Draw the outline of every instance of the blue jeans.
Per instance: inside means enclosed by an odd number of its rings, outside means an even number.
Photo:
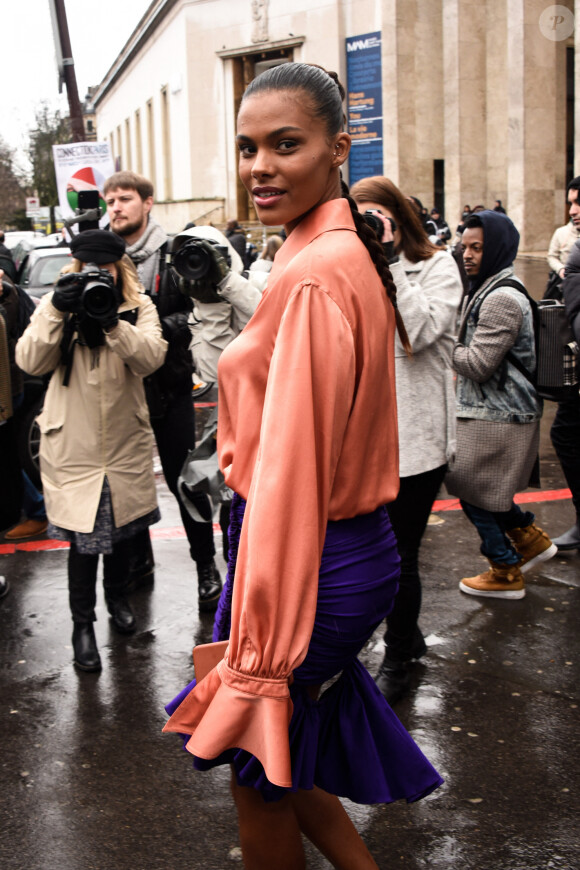
[[[45,522],[47,518],[43,495],[39,492],[30,479],[26,472],[22,470],[23,489],[22,510],[26,518]],[[20,393],[13,400],[14,409],[16,410],[21,407],[24,399],[24,393]]]
[[[513,528],[526,528],[535,520],[534,514],[528,511],[524,512],[513,502],[509,511],[503,512],[492,512],[460,500],[463,511],[476,528],[481,539],[481,554],[495,563],[511,565],[515,564],[519,561],[520,557],[505,533]]]
[[[29,519],[44,521],[47,519],[44,500],[43,496],[36,488],[25,471],[22,471],[23,483],[23,511],[25,516]]]

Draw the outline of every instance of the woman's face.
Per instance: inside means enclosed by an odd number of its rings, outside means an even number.
[[[367,201],[357,201],[357,204],[359,212],[363,213],[368,210],[378,211],[379,212],[386,217],[394,221],[397,226],[397,228],[393,236],[393,240],[396,246],[400,245],[401,235],[398,227],[399,221],[396,219],[391,211],[383,205],[379,203]]]
[[[237,122],[237,141],[239,152],[239,174],[244,185],[251,195],[259,219],[267,226],[283,225],[288,235],[302,218],[318,205],[341,196],[338,168],[346,160],[350,147],[350,137],[345,132],[329,136],[324,121],[312,113],[308,95],[301,91],[264,91],[249,97],[242,103]]]

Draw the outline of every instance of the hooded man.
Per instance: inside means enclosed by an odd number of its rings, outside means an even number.
[[[523,573],[556,554],[557,550],[548,537],[534,522],[534,514],[522,511],[514,502],[515,493],[527,487],[537,459],[542,401],[529,381],[509,359],[514,357],[530,372],[536,367],[533,313],[522,283],[514,278],[513,264],[519,246],[519,233],[510,219],[502,213],[485,210],[466,219],[461,246],[470,288],[463,301],[459,334],[451,360],[457,373],[457,457],[446,482],[448,491],[460,499],[464,513],[475,526],[481,538],[481,551],[490,563],[490,569],[473,577],[463,578],[459,584],[461,591],[476,596],[518,599],[525,596]]]

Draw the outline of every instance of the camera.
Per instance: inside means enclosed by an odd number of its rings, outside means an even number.
[[[210,239],[190,238],[172,255],[172,264],[178,273],[184,278],[191,281],[199,281],[207,278],[212,271],[213,265],[212,255],[204,248],[207,243],[212,244],[216,250],[225,260],[229,268],[231,268],[231,260],[228,247],[221,245]]]
[[[81,295],[81,309],[88,315],[99,320],[106,320],[115,316],[118,309],[118,297],[113,276],[109,271],[100,268],[94,264],[90,263],[85,265],[79,274],[83,277],[84,285]]]
[[[366,210],[363,215],[363,217],[368,226],[372,229],[380,240],[383,238],[384,226],[382,219],[377,216],[376,211],[370,210]],[[395,221],[391,218],[387,218],[391,225],[393,235],[397,229]]]

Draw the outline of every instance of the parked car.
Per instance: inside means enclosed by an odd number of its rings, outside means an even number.
[[[44,233],[37,231],[5,231],[5,245],[13,251],[16,246],[17,245],[24,240],[43,244],[47,237]]]
[[[34,248],[27,253],[22,262],[19,269],[19,285],[33,297],[37,305],[41,297],[51,290],[63,267],[70,263],[70,249],[66,247]]]
[[[22,405],[17,410],[15,415],[17,427],[18,449],[21,466],[28,475],[33,484],[40,489],[41,485],[39,462],[40,436],[40,430],[36,421],[38,416],[42,410],[50,375],[36,376],[24,374],[24,397]]]
[[[12,256],[17,269],[20,270],[25,259],[31,250],[39,248],[50,248],[63,244],[64,239],[62,233],[55,233],[44,236],[39,234],[34,237],[27,236],[20,239],[11,249]]]

